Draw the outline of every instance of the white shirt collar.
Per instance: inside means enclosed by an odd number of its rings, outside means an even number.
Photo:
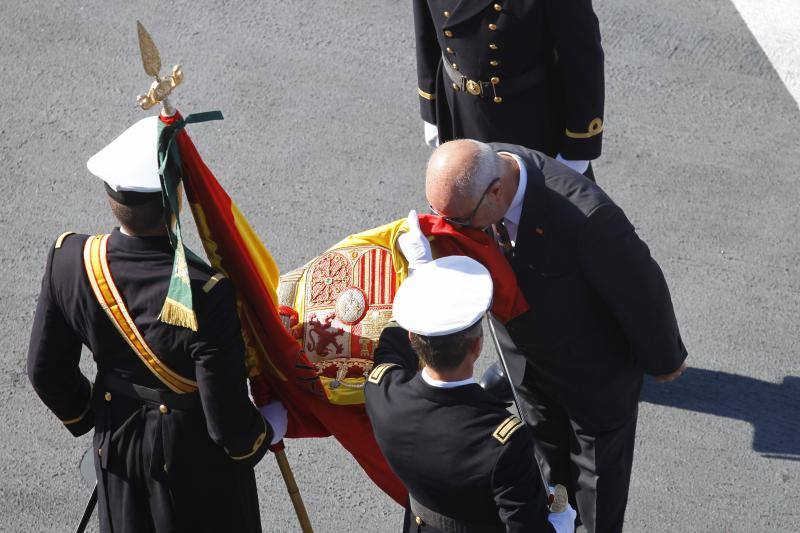
[[[527,183],[527,171],[523,160],[515,154],[508,152],[497,152],[500,154],[505,154],[510,156],[517,162],[519,169],[519,183],[515,195],[509,208],[504,217],[507,220],[517,225],[519,225],[525,194]]]
[[[429,385],[433,387],[447,389],[476,383],[475,378],[471,377],[468,379],[458,381],[450,382],[440,381],[435,379],[430,376],[428,372],[427,367],[422,369],[421,374],[422,379]]]

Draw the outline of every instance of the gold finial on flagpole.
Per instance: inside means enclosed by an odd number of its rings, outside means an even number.
[[[137,104],[144,110],[150,109],[158,103],[162,103],[162,115],[171,116],[176,112],[170,104],[167,98],[172,92],[183,80],[183,72],[180,65],[174,65],[171,75],[160,77],[161,65],[161,60],[159,52],[150,35],[141,23],[137,20],[137,30],[140,50],[143,66],[146,73],[154,79],[147,93],[137,97]]]

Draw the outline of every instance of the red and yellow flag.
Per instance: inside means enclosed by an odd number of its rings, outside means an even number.
[[[371,479],[387,494],[403,506],[407,501],[407,490],[391,470],[379,450],[363,405],[333,405],[323,394],[316,368],[306,357],[297,341],[285,328],[280,318],[276,291],[279,283],[279,270],[274,260],[231,199],[202,160],[185,129],[176,135],[184,174],[184,187],[204,248],[212,266],[230,278],[237,288],[237,303],[245,342],[252,389],[257,404],[262,405],[272,398],[281,400],[290,414],[286,438],[300,438],[333,436],[352,454]],[[181,117],[177,116],[161,119],[168,124]]]

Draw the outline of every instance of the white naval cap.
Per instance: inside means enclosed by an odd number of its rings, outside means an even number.
[[[114,192],[129,192],[152,193],[162,191],[158,169],[158,116],[153,116],[138,121],[126,130],[108,145],[88,160],[87,167],[90,172],[104,181]]]
[[[464,330],[478,322],[491,304],[493,289],[493,284],[489,271],[480,263],[466,256],[447,256],[422,265],[415,269],[412,275],[403,282],[396,294],[393,304],[394,319],[405,329],[417,334],[427,336],[443,336]]]

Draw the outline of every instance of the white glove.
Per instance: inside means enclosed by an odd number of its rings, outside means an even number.
[[[288,416],[287,411],[280,401],[273,401],[259,408],[260,413],[273,429],[273,437],[270,444],[273,445],[282,440],[286,433],[288,424]]]
[[[574,533],[575,529],[575,521],[577,514],[570,504],[567,504],[567,508],[563,512],[557,513],[549,513],[548,520],[557,533]]]
[[[439,146],[438,126],[424,121],[424,135],[426,144],[431,148],[435,148]]]
[[[430,244],[426,236],[422,233],[419,225],[418,216],[415,210],[410,210],[407,220],[409,231],[402,234],[398,237],[398,243],[401,251],[408,262],[409,269],[414,269],[432,260],[432,254]]]
[[[556,160],[579,173],[583,174],[587,171],[590,161],[582,160],[567,160],[562,157],[561,154],[557,154]]]

